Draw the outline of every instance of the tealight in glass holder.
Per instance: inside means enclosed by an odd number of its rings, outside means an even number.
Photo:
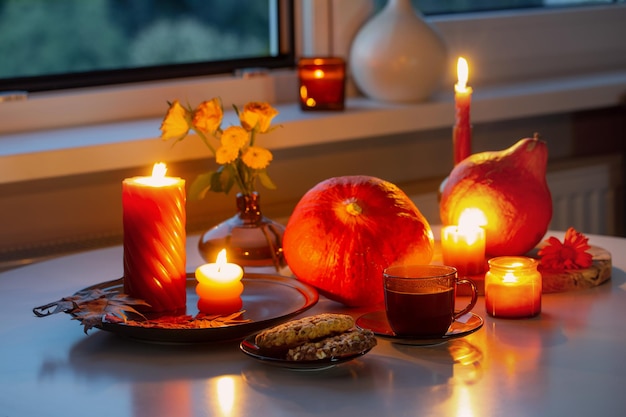
[[[299,91],[301,109],[306,111],[315,110],[343,110],[345,98],[345,62],[342,58],[334,57],[320,57],[316,58],[301,58],[298,63]]]
[[[504,256],[489,259],[489,270],[485,275],[485,304],[487,313],[492,317],[507,318],[530,318],[539,315],[541,310],[542,276],[537,269],[538,263],[536,259],[520,256]]]

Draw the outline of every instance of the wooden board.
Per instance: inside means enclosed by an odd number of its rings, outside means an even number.
[[[595,246],[591,246],[590,252],[593,258],[593,263],[591,267],[577,270],[567,270],[562,273],[542,271],[542,293],[554,293],[579,290],[590,288],[600,285],[611,279],[612,259],[611,254],[605,249]],[[484,274],[468,277],[476,283],[480,295],[484,295]],[[435,252],[433,259],[433,263],[442,263],[440,242],[436,241]],[[457,292],[461,295],[469,295],[469,290],[464,286],[460,286]],[[538,258],[537,252],[540,249],[536,248],[527,255],[531,257]]]
[[[611,278],[612,260],[611,254],[607,250],[592,245],[589,251],[593,258],[593,263],[591,267],[583,269],[573,270],[567,270],[561,273],[542,271],[542,293],[550,293],[563,292],[591,288],[602,284]],[[530,256],[536,255],[537,249]]]

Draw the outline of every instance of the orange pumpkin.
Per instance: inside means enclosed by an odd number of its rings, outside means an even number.
[[[367,306],[380,304],[385,300],[382,285],[382,270],[395,263],[429,263],[433,255],[433,237],[430,225],[407,195],[394,184],[378,178],[367,176],[342,176],[328,179],[318,184],[307,192],[297,204],[286,226],[283,241],[284,256],[291,270],[297,278],[312,285],[329,298],[349,306]]]
[[[441,221],[445,225],[458,224],[461,215],[467,208],[476,208],[482,211],[486,219],[486,253],[491,256],[512,255],[523,255],[532,249],[540,242],[547,231],[552,215],[552,199],[546,180],[546,170],[548,157],[547,144],[537,138],[524,138],[506,150],[473,154],[455,166],[441,189],[440,212]]]

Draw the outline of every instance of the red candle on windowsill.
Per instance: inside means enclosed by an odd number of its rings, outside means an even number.
[[[455,123],[453,131],[454,163],[456,165],[471,154],[471,138],[470,109],[472,88],[467,86],[468,76],[469,70],[467,62],[465,58],[459,57],[457,65],[457,74],[458,80],[455,86]]]
[[[124,179],[122,186],[124,245],[124,292],[132,297],[141,299],[150,304],[149,308],[143,308],[141,312],[176,314],[184,313],[186,309],[186,257],[185,244],[186,238],[185,183],[183,179],[165,176],[166,169],[165,164],[154,164],[152,177],[136,177]]]
[[[335,57],[321,57],[319,58],[300,58],[298,66],[300,101],[302,110],[343,110],[345,97],[345,60]]]

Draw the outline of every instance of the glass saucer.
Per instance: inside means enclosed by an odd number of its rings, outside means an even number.
[[[438,338],[428,337],[426,338],[403,336],[396,335],[389,325],[386,314],[384,310],[367,313],[361,316],[356,320],[357,326],[362,329],[369,329],[378,337],[389,340],[394,343],[419,346],[424,346],[440,344],[448,340],[464,337],[475,332],[482,327],[484,322],[482,318],[476,314],[471,312],[464,315],[452,323],[446,334]]]

